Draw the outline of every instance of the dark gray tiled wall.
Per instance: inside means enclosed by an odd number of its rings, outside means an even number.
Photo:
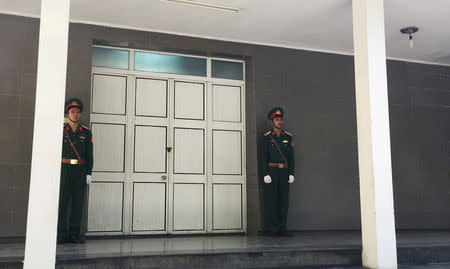
[[[250,231],[261,230],[261,183],[258,168],[258,146],[261,134],[270,126],[265,117],[271,107],[277,105],[284,106],[286,113],[286,128],[294,133],[297,171],[296,180],[291,189],[289,223],[290,229],[358,229],[360,225],[355,103],[354,96],[353,57],[346,56],[252,45],[78,24],[70,24],[66,97],[77,96],[84,100],[89,111],[91,65],[91,47],[94,40],[107,40],[120,46],[157,50],[182,52],[192,54],[246,59],[247,169],[248,226]],[[445,67],[392,61],[388,61],[388,74],[392,155],[397,228],[450,228],[449,180],[448,176],[450,129],[449,125],[450,113],[450,67]],[[38,20],[0,14],[0,36],[4,37],[0,43],[0,116],[3,127],[0,136],[2,151],[0,158],[0,216],[0,236],[24,236],[25,230],[33,123],[38,43]],[[82,121],[89,124],[89,113],[83,113]]]
[[[450,141],[450,67],[445,67],[399,62],[388,62],[387,66],[389,86],[392,165],[394,184],[396,216],[396,222],[399,227],[410,229],[421,228],[450,228],[450,201],[449,152],[448,141]],[[398,76],[405,79],[399,81]]]
[[[289,224],[289,229],[359,229],[360,225],[356,129],[354,90],[353,58],[345,56],[290,50],[260,48],[255,56],[256,82],[258,104],[257,109],[257,128],[260,134],[270,127],[270,122],[264,117],[272,106],[278,105],[286,109],[285,127],[294,133],[296,164],[296,182],[291,186]]]
[[[25,231],[26,214],[29,183],[29,176],[31,164],[31,150],[33,130],[34,105],[37,64],[38,25],[34,19],[9,16],[0,16],[0,34],[1,38],[0,45],[0,122],[2,126],[0,134],[0,217],[0,235],[7,236],[23,236]]]

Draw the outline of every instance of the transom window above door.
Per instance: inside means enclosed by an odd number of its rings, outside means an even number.
[[[92,56],[92,67],[119,69],[141,71],[157,73],[161,73],[214,78],[234,80],[244,80],[244,65],[243,61],[235,60],[217,59],[198,56],[188,56],[176,54],[136,50],[122,49],[103,47],[93,47]]]

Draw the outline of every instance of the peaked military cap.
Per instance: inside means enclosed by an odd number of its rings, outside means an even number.
[[[69,98],[65,103],[65,113],[67,113],[68,112],[70,108],[74,107],[78,107],[80,110],[81,113],[83,110],[83,105],[82,101],[77,98]]]
[[[274,107],[273,109],[269,111],[268,115],[268,119],[272,120],[273,118],[278,117],[283,117],[284,113],[282,108],[280,107]]]

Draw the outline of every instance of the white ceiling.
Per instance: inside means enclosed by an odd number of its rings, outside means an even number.
[[[202,2],[213,3],[237,7],[241,10],[236,13],[172,3],[160,0],[71,0],[71,21],[135,29],[250,43],[345,54],[352,54],[353,47],[352,32],[352,17],[351,0],[230,0],[198,0]],[[387,56],[394,59],[450,65],[450,15],[450,0],[385,0],[385,15]],[[15,14],[34,17],[40,17],[40,0],[0,0],[0,13]],[[412,25],[418,26],[421,30],[414,35],[415,47],[410,50],[407,36],[400,33],[400,28]]]

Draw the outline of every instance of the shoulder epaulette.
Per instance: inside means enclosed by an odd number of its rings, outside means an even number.
[[[286,131],[284,131],[287,135],[292,136],[292,134]]]
[[[265,133],[264,132],[264,136],[266,136],[270,135],[271,131],[269,131]]]
[[[85,126],[80,126],[83,128],[87,130],[91,130],[89,128]]]

